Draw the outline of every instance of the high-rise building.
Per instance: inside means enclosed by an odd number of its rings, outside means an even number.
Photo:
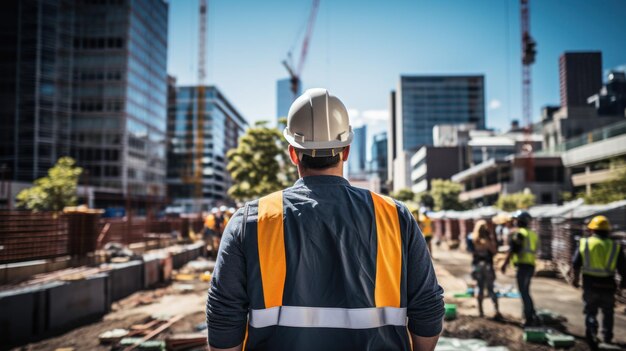
[[[123,205],[126,198],[130,198],[133,203],[152,203],[165,197],[167,92],[167,40],[168,6],[167,1],[131,0],[109,1],[83,1],[76,4],[74,47],[74,84],[72,132],[73,154],[87,173],[86,182],[101,189],[96,194],[96,206]]]
[[[298,89],[296,94],[293,93],[292,88],[292,83],[290,78],[285,78],[277,81],[276,88],[277,106],[276,104],[276,117],[278,123],[278,119],[287,117],[290,107],[293,102],[301,93],[301,88],[302,84],[299,80]]]
[[[389,97],[389,115],[388,124],[387,147],[387,182],[392,184],[387,184],[389,189],[393,189],[393,185],[392,183],[393,179],[394,161],[396,158],[396,118],[396,92],[391,90]]]
[[[411,187],[410,160],[414,153],[422,146],[433,146],[433,126],[440,124],[472,123],[479,129],[485,129],[484,82],[484,75],[456,76],[401,76],[395,96],[395,102],[392,102],[392,127],[394,127],[393,143],[395,147],[395,154],[389,162],[393,165],[392,174],[393,191]]]
[[[470,76],[401,76],[396,97],[396,144],[397,152],[415,149],[424,145],[433,145],[433,127],[438,124],[473,123],[479,129],[485,129],[484,82],[484,76],[480,75]]]
[[[371,148],[371,164],[370,169],[372,173],[380,179],[381,189],[385,194],[388,188],[386,182],[387,184],[388,169],[387,171],[388,163],[388,141],[387,132],[381,132],[373,136],[373,140]]]
[[[559,62],[560,95],[561,107],[565,108],[574,107],[582,107],[587,106],[587,99],[591,96],[599,91],[602,85],[602,57],[601,52],[565,52],[560,56]]]
[[[367,130],[367,126],[365,125],[353,129],[354,136],[353,141],[350,147],[350,154],[348,160],[348,177],[351,179],[365,179],[367,174],[366,169],[367,164],[366,160]]]
[[[216,86],[205,86],[202,94],[199,86],[180,86],[175,88],[170,87],[169,98],[170,106],[168,114],[168,170],[167,174],[168,194],[175,205],[183,207],[185,212],[195,212],[208,209],[213,206],[233,203],[227,196],[227,190],[232,185],[232,181],[226,169],[227,162],[226,155],[227,151],[237,147],[239,137],[247,126],[247,122],[224,96]],[[199,165],[202,176],[201,183],[196,179]],[[202,145],[202,154],[198,156],[198,145]],[[197,113],[204,105],[204,114]],[[201,194],[197,190],[197,186],[201,186]],[[197,120],[200,114],[203,120]],[[198,132],[200,128],[204,129],[202,133]],[[205,98],[200,100],[201,93]]]
[[[90,201],[99,207],[124,206],[130,196],[133,206],[141,207],[147,203],[155,204],[164,199],[167,79],[166,75],[168,3],[163,0],[119,0],[97,1],[41,0],[11,0],[2,8],[3,49],[11,54],[0,57],[2,74],[10,82],[2,87],[2,101],[14,100],[12,104],[2,104],[3,114],[10,127],[2,153],[0,163],[9,163],[14,180],[29,181],[44,174],[59,156],[72,155],[84,170],[80,183],[92,187],[95,201]]]
[[[29,182],[44,175],[60,156],[70,155],[70,135],[72,96],[72,80],[73,10],[72,1],[9,0],[3,2],[0,14],[0,114],[0,167],[4,168],[3,180]]]
[[[553,107],[544,107],[542,116],[543,149],[553,152],[558,151],[563,151],[563,146],[567,140],[574,138],[595,129],[624,120],[624,98],[619,99],[622,82],[620,85],[620,76],[613,71],[609,76],[609,82],[603,87],[602,82],[601,52],[581,52],[577,53],[564,53],[559,58],[561,107],[557,110]]]

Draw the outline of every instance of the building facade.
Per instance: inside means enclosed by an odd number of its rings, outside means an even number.
[[[411,190],[415,193],[420,193],[431,189],[431,181],[434,179],[448,179],[453,175],[465,169],[468,165],[466,150],[465,146],[449,147],[445,147],[423,146],[410,158],[410,166],[411,172],[410,176],[411,184]]]
[[[600,90],[602,83],[602,57],[601,52],[564,52],[559,59],[559,69],[560,95],[561,107],[565,108],[586,106],[588,97],[596,93]]]
[[[373,175],[380,180],[382,193],[388,193],[387,181],[388,171],[387,169],[388,165],[388,141],[387,132],[381,132],[373,136],[373,140],[371,148],[371,153],[370,170]]]
[[[0,167],[3,167],[3,180],[9,181],[29,182],[46,175],[47,171],[59,157],[70,155],[70,132],[72,109],[73,46],[74,30],[73,22],[74,10],[73,1],[8,0],[3,2],[0,14],[0,74],[0,120],[2,124],[0,131]]]
[[[184,212],[196,212],[209,209],[214,206],[233,203],[227,195],[228,188],[232,185],[232,181],[226,169],[227,161],[226,154],[229,150],[237,147],[239,138],[247,126],[247,122],[216,86],[179,86],[170,89],[169,96],[170,106],[168,112],[168,164],[167,173],[168,195],[174,205],[182,207]]]
[[[350,154],[347,162],[348,166],[347,170],[349,179],[367,179],[367,157],[366,152],[367,148],[367,126],[363,124],[363,126],[352,129],[354,134],[353,140],[350,146]]]
[[[11,178],[16,181],[29,181],[42,176],[59,157],[71,155],[84,170],[79,183],[90,188],[89,202],[99,207],[124,206],[129,199],[139,207],[164,201],[166,112],[167,84],[166,79],[168,4],[162,0],[114,0],[102,1],[26,0],[9,2],[8,11],[3,11],[3,46],[10,54],[1,58],[2,75],[8,79],[2,90],[2,101],[15,101],[11,104],[2,104],[2,117],[11,128],[2,130],[0,163],[6,163],[11,170]]]
[[[607,84],[602,85],[602,76],[601,55],[598,51],[588,53],[564,53],[559,59],[560,73],[560,92],[562,105],[557,109],[552,106],[544,107],[542,114],[543,149],[552,152],[561,152],[566,141],[598,128],[622,121],[626,115],[626,100],[624,92],[626,84],[623,72],[610,71]]]
[[[414,154],[421,146],[433,146],[433,128],[440,124],[473,124],[479,129],[485,129],[484,75],[460,76],[443,76],[401,76],[395,96],[393,107],[391,124],[394,129],[393,142],[395,146],[395,154],[391,162],[393,166],[392,178],[393,190],[397,191],[404,188],[411,187],[410,175],[411,171],[409,161]]]
[[[596,129],[582,136],[568,140],[564,145],[562,156],[564,166],[568,169],[570,175],[574,194],[590,193],[595,185],[612,179],[626,172],[626,120],[611,125]]]
[[[475,204],[485,206],[494,204],[500,195],[528,191],[535,195],[536,204],[550,204],[560,202],[562,192],[571,190],[571,186],[560,157],[556,156],[541,156],[535,155],[532,160],[534,177],[534,181],[527,181],[526,176],[526,170],[528,166],[528,159],[522,156],[510,156],[503,159],[491,159],[462,171],[452,176],[451,180],[462,184],[464,189],[460,195],[460,201],[471,201]]]

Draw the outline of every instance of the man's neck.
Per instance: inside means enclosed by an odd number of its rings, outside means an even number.
[[[341,167],[331,167],[333,168],[321,169],[299,169],[299,174],[301,179],[302,178],[310,176],[334,176],[343,177],[343,168]]]

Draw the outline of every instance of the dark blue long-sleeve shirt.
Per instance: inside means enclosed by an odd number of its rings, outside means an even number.
[[[365,308],[373,306],[376,265],[376,231],[371,194],[366,190],[350,186],[345,178],[330,176],[314,176],[301,179],[283,192],[285,246],[287,273],[282,304],[292,306]],[[225,229],[207,300],[207,317],[209,342],[213,347],[226,348],[240,344],[244,339],[251,298],[261,293],[260,281],[249,281],[248,260],[259,259],[245,253],[254,252],[245,248],[244,234],[256,228],[258,200],[247,204],[246,229],[243,230],[244,208],[237,211]],[[411,333],[425,337],[435,336],[442,331],[443,303],[442,290],[437,281],[425,241],[414,218],[403,204],[396,202],[399,218],[402,243],[402,263],[401,306],[407,309],[408,328]],[[252,340],[248,338],[247,349],[353,350],[410,349],[406,328],[390,325],[378,328],[363,329],[267,327]]]

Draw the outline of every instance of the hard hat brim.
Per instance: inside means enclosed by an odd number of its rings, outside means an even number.
[[[351,144],[354,134],[350,129],[347,139],[344,141],[338,140],[317,142],[311,141],[300,142],[296,141],[294,137],[289,133],[288,128],[284,128],[283,135],[289,144],[296,148],[301,149],[307,150],[320,149],[332,149],[345,147]]]

